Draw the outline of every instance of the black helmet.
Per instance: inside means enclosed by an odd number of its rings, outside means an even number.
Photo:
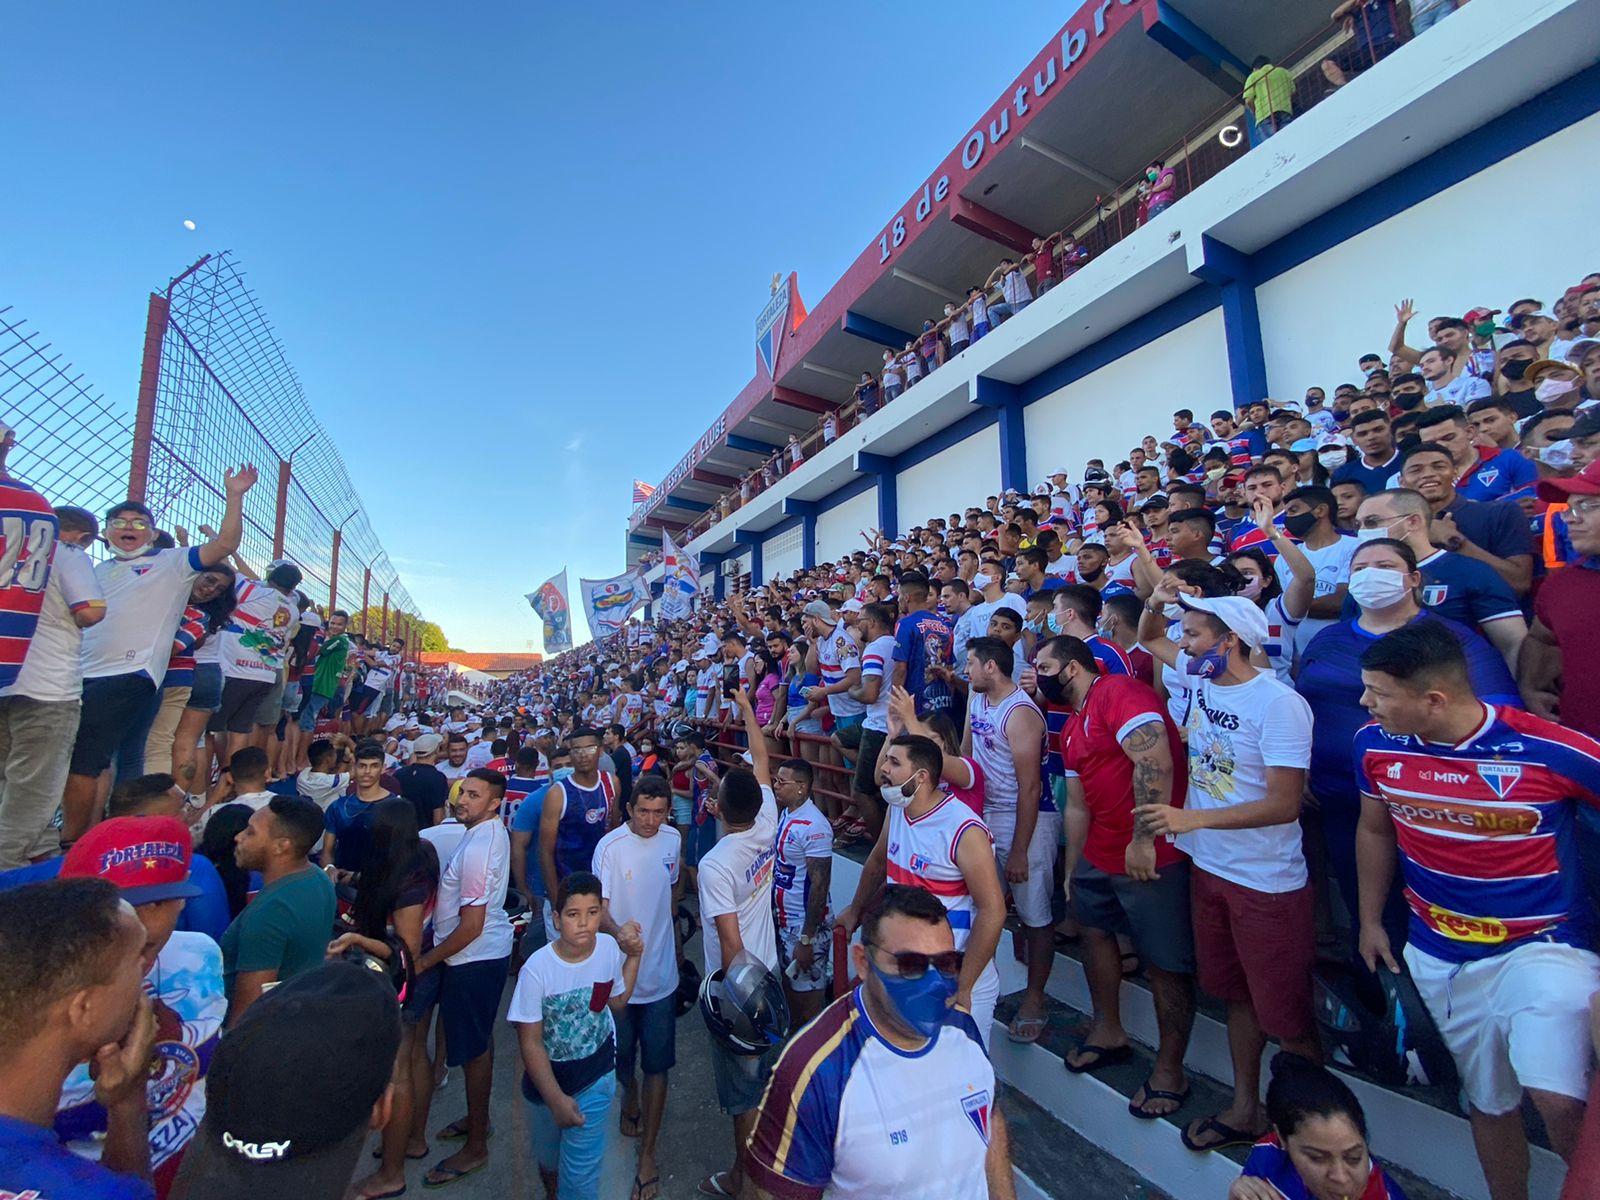
[[[1437,1086],[1453,1092],[1460,1085],[1454,1062],[1409,975],[1393,973],[1381,965],[1374,979],[1345,964],[1319,963],[1313,974],[1315,1016],[1325,1045],[1330,1048],[1333,1064],[1351,1067],[1388,1087]]]
[[[691,737],[695,731],[693,726],[686,721],[678,720],[667,725],[665,732],[668,744],[673,744]]]
[[[694,1008],[698,1002],[701,985],[701,976],[698,968],[691,960],[683,959],[679,963],[680,980],[675,996],[675,1016],[680,1018]]]
[[[712,1035],[735,1053],[742,1055],[759,1055],[783,1043],[789,1032],[790,1016],[782,987],[776,976],[748,952],[743,952],[728,966],[708,975],[700,987],[699,998],[701,1012]]]

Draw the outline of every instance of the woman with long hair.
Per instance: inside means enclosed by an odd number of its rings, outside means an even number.
[[[259,887],[259,877],[252,883],[252,873],[238,866],[234,853],[236,838],[243,831],[254,810],[243,804],[225,804],[214,809],[204,827],[201,840],[194,850],[211,861],[223,883],[231,917],[237,917],[247,903],[253,891]]]
[[[354,928],[331,941],[327,952],[332,958],[354,948],[389,962],[402,944],[413,964],[432,947],[432,913],[441,870],[434,845],[420,837],[415,807],[405,799],[394,796],[373,805],[365,854],[355,878],[356,896],[348,920]],[[379,1167],[351,1193],[359,1200],[400,1195],[405,1189],[405,1161],[428,1154],[423,1131],[434,1090],[434,1076],[427,1054],[425,1033],[436,997],[440,972],[436,969],[410,981],[402,1013],[402,1038],[394,1069],[392,1114],[383,1134]]]

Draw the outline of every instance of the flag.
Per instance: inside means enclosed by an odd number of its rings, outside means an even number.
[[[668,620],[679,620],[690,616],[699,587],[699,570],[696,556],[684,553],[675,544],[670,533],[664,529],[662,546],[663,560],[663,590],[659,615]]]
[[[645,503],[655,492],[656,487],[636,478],[633,482],[632,493],[632,503],[636,505]]]
[[[785,337],[799,328],[808,315],[799,294],[796,276],[792,271],[785,280],[775,276],[771,298],[758,317],[756,324],[756,344],[758,359],[768,376],[776,380],[778,373],[779,358]]]
[[[571,650],[573,645],[569,603],[567,593],[566,568],[545,582],[535,592],[527,594],[526,598],[543,623],[543,645],[547,655]]]
[[[580,587],[592,635],[596,640],[620,632],[631,613],[650,600],[650,592],[641,572],[635,570],[607,579],[598,580],[580,579]]]

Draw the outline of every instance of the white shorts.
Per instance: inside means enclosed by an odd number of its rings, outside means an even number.
[[[829,986],[832,979],[833,922],[831,918],[822,923],[812,938],[813,962],[809,971],[801,971],[794,967],[794,953],[801,939],[800,927],[778,927],[777,934],[780,966],[787,986],[795,992],[822,991]]]
[[[1469,1103],[1481,1113],[1500,1116],[1519,1108],[1525,1087],[1580,1099],[1587,1097],[1591,1042],[1588,1006],[1590,996],[1600,989],[1600,955],[1565,944],[1534,942],[1486,959],[1460,964],[1447,962],[1409,945],[1402,952],[1412,977],[1458,1067]]]
[[[983,817],[994,839],[994,849],[1002,886],[1008,891],[1019,919],[1025,927],[1038,928],[1053,925],[1052,902],[1055,890],[1054,868],[1062,818],[1059,812],[1041,811],[1038,816],[1027,853],[1028,877],[1023,883],[1013,884],[1006,879],[1006,861],[1011,851],[1015,824],[1015,809],[987,810]]]

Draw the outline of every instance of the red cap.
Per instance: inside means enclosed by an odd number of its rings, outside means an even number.
[[[1538,483],[1536,489],[1540,498],[1550,502],[1562,502],[1572,495],[1600,495],[1600,459],[1590,464],[1580,473],[1572,477],[1543,480]]]
[[[1474,325],[1489,317],[1500,314],[1501,310],[1480,307],[1469,310],[1463,317],[1464,322],[1469,325]]]
[[[136,817],[115,817],[95,825],[68,850],[62,862],[60,877],[100,877],[116,885],[129,903],[135,905],[199,896],[202,890],[188,878],[193,854],[190,830],[178,818],[162,816]]]

